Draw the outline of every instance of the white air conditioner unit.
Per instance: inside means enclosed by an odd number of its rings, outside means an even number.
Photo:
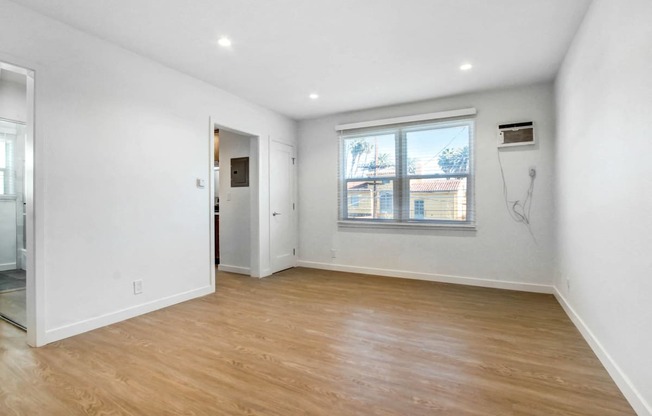
[[[532,122],[520,122],[516,123],[502,124],[498,125],[498,147],[506,147],[526,145],[531,145],[535,144],[534,126]]]

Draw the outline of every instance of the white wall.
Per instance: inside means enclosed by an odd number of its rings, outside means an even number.
[[[4,80],[0,77],[0,118],[2,118],[15,121],[26,122],[26,85],[15,82]],[[0,69],[0,73],[7,70]]]
[[[0,59],[36,69],[36,147],[37,271],[44,282],[44,320],[36,325],[43,328],[38,343],[51,341],[209,292],[211,260],[209,231],[212,202],[209,198],[209,188],[197,189],[195,178],[209,179],[212,169],[209,165],[209,115],[218,124],[265,138],[281,137],[285,140],[294,140],[295,125],[293,121],[149,60],[4,0],[0,0]],[[268,204],[262,204],[260,213],[261,269],[269,268],[268,244]],[[131,282],[136,279],[144,280],[144,294],[133,295]],[[260,190],[264,202],[270,195],[263,183]],[[266,155],[266,142],[259,147]]]
[[[299,152],[300,264],[306,266],[503,287],[550,291],[552,266],[552,168],[554,129],[552,84],[487,92],[337,115],[299,123]],[[338,124],[441,111],[467,107],[477,107],[476,130],[476,193],[477,232],[446,231],[370,230],[337,228],[337,181],[338,137],[333,127]],[[497,156],[496,127],[499,122],[535,121],[539,144],[501,152],[511,198],[518,199],[523,197],[529,183],[528,168],[538,168],[532,210],[532,230],[536,238],[536,243],[523,225],[513,222],[506,211]],[[331,259],[331,249],[337,250],[337,258]],[[478,280],[465,280],[460,277]]]
[[[250,157],[250,165],[256,163],[250,152],[250,140],[255,140],[245,136],[222,130],[220,134],[220,259],[220,269],[246,274],[250,274],[251,260],[251,190],[257,179],[250,176],[250,187],[231,187],[230,180],[231,158]]]
[[[648,0],[632,0],[627,2],[599,1],[594,2],[566,58],[556,83],[558,130],[558,149],[556,167],[557,229],[559,253],[559,272],[556,281],[561,300],[639,414],[652,414],[652,260],[652,219],[647,213],[652,204],[652,176],[650,123],[652,118],[652,3]]]

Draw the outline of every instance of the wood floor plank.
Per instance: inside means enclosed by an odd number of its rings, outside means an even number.
[[[35,349],[25,346],[23,332],[0,322],[0,415],[406,415],[609,416],[635,414],[584,340],[552,296],[537,294],[296,268],[262,280],[221,272],[217,274],[217,293]]]

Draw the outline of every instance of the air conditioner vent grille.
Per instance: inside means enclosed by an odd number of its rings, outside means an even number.
[[[535,143],[534,127],[533,122],[519,122],[515,123],[498,124],[498,147],[504,147],[522,145],[530,145]]]

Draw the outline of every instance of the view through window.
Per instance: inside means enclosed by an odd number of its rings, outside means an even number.
[[[340,220],[366,222],[464,224],[473,223],[472,198],[472,164],[473,120],[457,120],[433,123],[433,122],[348,133],[341,136],[340,151]]]

